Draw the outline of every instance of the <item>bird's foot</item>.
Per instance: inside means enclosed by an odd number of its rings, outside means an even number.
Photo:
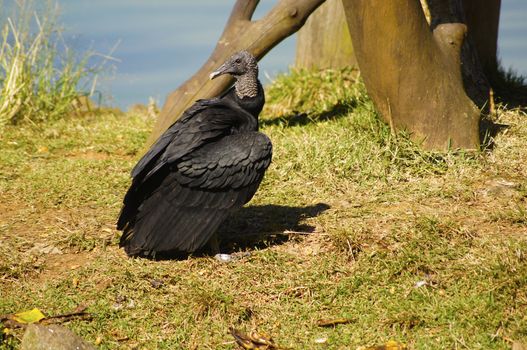
[[[236,252],[231,254],[219,253],[214,255],[214,258],[219,261],[224,263],[229,262],[240,260],[245,257],[247,257],[251,255],[251,253],[249,252]]]

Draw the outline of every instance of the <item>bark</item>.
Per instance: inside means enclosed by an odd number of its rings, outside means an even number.
[[[350,35],[343,9],[342,0],[327,0],[324,4],[319,7],[309,18],[304,25],[298,32],[295,67],[299,68],[315,68],[319,69],[353,67],[357,66]]]
[[[471,149],[479,148],[479,126],[480,114],[478,109],[465,92],[461,69],[461,51],[467,31],[466,25],[459,23],[438,23],[432,32],[425,17],[419,0],[344,0],[344,7],[359,67],[368,91],[382,117],[394,128],[407,129],[415,139],[422,141],[425,148],[432,149],[444,149],[448,147]]]
[[[431,27],[433,31],[438,25],[452,23],[464,23],[467,27],[467,35],[462,44],[461,55],[461,68],[464,86],[467,94],[477,106],[481,109],[488,107],[488,101],[490,89],[490,84],[484,71],[476,45],[474,44],[476,32],[476,28],[481,31],[482,23],[474,28],[470,25],[476,25],[474,22],[468,23],[467,17],[465,13],[465,4],[467,4],[472,0],[427,0],[429,9],[431,16]],[[471,16],[475,20],[475,16]]]
[[[183,112],[198,99],[217,96],[230,86],[232,80],[227,77],[220,77],[214,80],[209,80],[208,75],[234,53],[245,48],[259,59],[281,41],[296,31],[303,25],[307,18],[325,0],[280,0],[274,8],[261,19],[254,21],[250,20],[260,0],[237,0],[224,30],[212,54],[204,64],[193,76],[174,91],[169,94],[157,120],[152,133],[147,143],[148,147],[176,120],[180,117]]]
[[[498,66],[497,59],[497,50],[500,10],[501,6],[501,0],[463,0],[463,7],[466,19],[466,23],[469,29],[472,41],[474,45],[481,63],[487,76],[491,76],[495,74]]]

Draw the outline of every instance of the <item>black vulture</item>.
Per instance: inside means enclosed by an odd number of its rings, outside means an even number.
[[[241,207],[252,198],[260,184],[271,161],[272,153],[272,143],[265,134],[258,132],[258,116],[262,109],[265,101],[263,89],[258,79],[257,60],[246,50],[235,54],[209,76],[212,79],[223,74],[229,74],[235,78],[235,84],[219,97],[197,101],[173,124],[165,131],[132,170],[132,183],[125,196],[116,229],[124,231],[119,242],[129,256],[140,256],[154,258],[158,255],[187,254],[199,250],[212,238],[219,226],[233,209]]]

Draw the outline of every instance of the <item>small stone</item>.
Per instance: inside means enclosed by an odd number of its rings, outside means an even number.
[[[315,343],[319,344],[323,344],[327,343],[327,339],[328,341],[327,337],[323,337],[315,339]]]
[[[486,182],[486,187],[482,191],[483,195],[493,198],[497,198],[508,199],[512,198],[518,195],[518,191],[519,185],[518,183],[509,181],[504,179],[499,179],[495,180]]]
[[[164,285],[163,281],[156,279],[152,279],[149,281],[151,286],[156,289],[157,289],[163,286]]]
[[[421,281],[416,282],[414,286],[415,288],[419,288],[427,285],[429,283],[425,280],[421,280]]]
[[[58,248],[52,245],[44,243],[36,243],[33,247],[27,251],[27,254],[32,255],[39,255],[58,254],[62,254],[62,251]]]
[[[213,257],[218,261],[223,262],[228,262],[232,261],[232,256],[229,254],[217,254]]]
[[[20,350],[45,350],[49,349],[60,350],[69,350],[73,349],[80,350],[97,350],[94,346],[88,343],[65,327],[58,325],[45,326],[36,324],[30,324],[27,328],[22,339]]]

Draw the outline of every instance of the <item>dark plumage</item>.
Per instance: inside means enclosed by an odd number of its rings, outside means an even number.
[[[264,92],[257,77],[258,71],[256,60],[250,53],[243,51],[234,55],[211,75],[211,79],[222,74],[231,74],[236,80],[235,85],[220,97],[198,101],[192,106],[163,134],[132,170],[132,183],[126,195],[117,225],[118,229],[123,231],[120,243],[128,255],[154,257],[158,254],[187,253],[196,251],[206,244],[232,209],[241,207],[253,197],[271,161],[272,146],[268,137],[258,131],[258,116],[264,104]]]

